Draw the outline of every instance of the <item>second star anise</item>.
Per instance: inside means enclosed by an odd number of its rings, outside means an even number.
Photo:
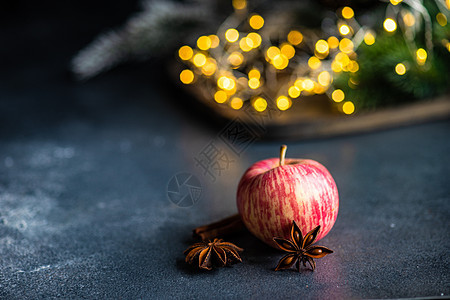
[[[305,268],[307,261],[314,272],[316,266],[313,258],[321,258],[334,252],[332,250],[322,246],[316,246],[312,245],[316,239],[321,227],[318,226],[306,234],[303,239],[302,233],[294,220],[291,229],[291,240],[275,237],[273,240],[281,250],[288,252],[279,262],[275,270],[276,271],[290,268],[295,264],[298,271],[300,271],[300,264],[301,262]]]
[[[229,242],[225,242],[221,239],[216,238],[212,241],[205,241],[198,243],[192,245],[184,251],[186,257],[185,261],[191,264],[198,259],[198,267],[202,269],[211,270],[213,266],[222,267],[231,264],[235,262],[242,262],[239,253],[244,250],[235,245]]]

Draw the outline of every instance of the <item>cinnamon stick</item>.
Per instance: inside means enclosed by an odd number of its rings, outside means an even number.
[[[243,223],[239,214],[236,214],[219,221],[206,225],[198,227],[193,230],[193,235],[202,239],[203,240],[208,240],[227,235],[243,230],[246,227]]]

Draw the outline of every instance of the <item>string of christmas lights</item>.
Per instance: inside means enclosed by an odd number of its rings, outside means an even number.
[[[245,105],[251,105],[257,112],[263,112],[272,104],[282,111],[288,110],[300,97],[321,94],[326,94],[341,112],[348,115],[354,114],[359,99],[349,99],[344,91],[334,86],[334,80],[342,73],[349,73],[348,86],[355,90],[359,83],[358,75],[359,67],[357,49],[363,43],[368,46],[376,44],[376,31],[365,26],[361,26],[355,18],[354,10],[347,6],[340,9],[336,12],[335,26],[328,35],[307,28],[287,30],[274,39],[272,30],[264,30],[265,20],[260,14],[248,13],[246,0],[232,0],[234,12],[221,26],[215,34],[199,36],[195,48],[185,45],[178,49],[178,56],[188,67],[180,72],[181,83],[203,85],[218,104],[226,105],[238,111]],[[400,29],[409,48],[414,55],[416,65],[425,69],[433,53],[431,17],[421,0],[391,0],[387,6],[383,28],[387,34],[393,34]],[[450,0],[442,1],[437,0],[437,5],[440,10],[435,17],[439,26],[446,26],[450,4]],[[398,76],[406,75],[410,67],[409,62],[399,61],[392,70]],[[424,24],[424,34],[425,46],[420,48],[416,43],[416,36]],[[441,43],[450,52],[450,42],[444,38]]]

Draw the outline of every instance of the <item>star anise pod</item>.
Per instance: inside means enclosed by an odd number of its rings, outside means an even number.
[[[205,241],[198,243],[192,245],[183,252],[186,256],[185,262],[192,264],[198,258],[198,266],[202,269],[211,270],[213,266],[222,267],[237,262],[242,262],[239,253],[243,251],[243,249],[229,242],[225,242],[221,239],[216,238],[212,241]]]
[[[325,247],[312,245],[316,239],[321,227],[318,226],[306,234],[304,238],[297,224],[296,224],[294,220],[291,229],[291,240],[276,237],[272,238],[281,250],[288,252],[279,262],[275,270],[276,271],[291,268],[296,263],[297,270],[300,271],[300,263],[303,263],[303,266],[306,267],[306,262],[308,262],[314,272],[316,266],[314,258],[321,258],[329,254],[333,253],[333,251]]]

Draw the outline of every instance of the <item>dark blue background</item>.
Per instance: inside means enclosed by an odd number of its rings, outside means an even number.
[[[236,213],[235,194],[238,181],[247,167],[257,160],[276,156],[281,142],[256,142],[237,157],[216,135],[224,125],[213,121],[165,76],[165,64],[156,61],[122,67],[87,82],[75,82],[68,71],[69,59],[100,32],[121,25],[138,6],[133,1],[82,1],[34,2],[19,1],[5,4],[1,13],[0,82],[0,298],[200,298],[369,298],[393,298],[450,295],[449,219],[450,215],[450,157],[449,121],[419,125],[362,135],[310,141],[288,142],[288,157],[313,158],[326,165],[336,180],[340,194],[340,212],[334,228],[319,244],[335,250],[333,254],[318,260],[316,272],[272,271],[283,254],[266,246],[245,232],[228,239],[245,248],[242,264],[210,272],[198,272],[185,265],[183,251],[192,241],[191,230],[195,227]],[[181,209],[168,200],[166,189],[169,180],[179,172],[190,172],[199,178],[203,191],[202,198],[191,207]],[[211,141],[234,160],[214,182],[197,167],[194,160]]]

